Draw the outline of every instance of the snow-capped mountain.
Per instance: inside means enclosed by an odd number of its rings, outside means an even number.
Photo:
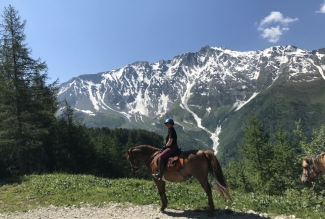
[[[292,46],[277,46],[258,51],[241,52],[219,47],[211,47],[207,46],[194,53],[187,53],[176,56],[171,60],[162,60],[155,63],[144,62],[136,62],[115,70],[89,75],[81,75],[61,84],[58,96],[59,101],[65,99],[78,112],[83,113],[89,117],[99,115],[114,115],[114,118],[124,118],[122,124],[128,123],[140,127],[156,130],[155,123],[166,118],[167,115],[175,117],[178,125],[182,126],[184,131],[201,132],[193,137],[203,141],[208,146],[213,147],[214,151],[218,152],[219,136],[223,129],[223,123],[228,117],[229,113],[234,113],[239,111],[259,95],[263,91],[269,89],[278,81],[282,80],[294,83],[320,81],[325,82],[325,49],[309,51]],[[208,143],[203,136],[210,136],[212,142]],[[142,122],[146,126],[141,126]]]

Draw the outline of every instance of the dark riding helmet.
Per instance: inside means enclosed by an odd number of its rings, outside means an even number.
[[[174,125],[174,123],[173,119],[169,118],[167,118],[164,123],[164,124],[168,123],[172,123],[170,124]]]

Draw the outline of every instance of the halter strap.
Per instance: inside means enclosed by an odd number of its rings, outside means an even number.
[[[317,171],[316,170],[313,164],[309,165],[309,166],[317,176],[319,174],[321,173]]]

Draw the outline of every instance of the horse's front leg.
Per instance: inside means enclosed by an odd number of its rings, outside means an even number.
[[[162,204],[160,209],[158,210],[160,211],[164,211],[167,207],[168,202],[167,197],[165,191],[165,181],[161,180],[154,179],[154,181],[158,189],[159,194],[161,199]]]

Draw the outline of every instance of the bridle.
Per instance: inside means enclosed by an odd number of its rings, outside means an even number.
[[[306,177],[308,179],[306,180],[311,180],[310,176],[314,174],[316,178],[320,173],[321,172],[316,171],[316,170],[313,164],[308,164],[308,167],[302,167],[307,170],[307,174],[303,173],[302,172],[302,176]]]
[[[138,164],[134,164],[134,160],[137,160],[135,155],[134,155],[132,151],[133,149],[132,147],[129,152],[128,159],[131,166],[132,171],[134,172],[138,172],[140,168],[140,164],[138,161]]]

